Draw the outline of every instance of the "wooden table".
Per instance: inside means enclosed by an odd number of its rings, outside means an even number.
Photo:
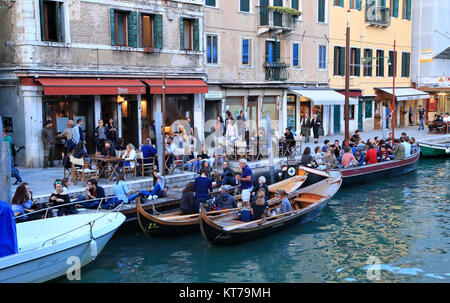
[[[108,178],[110,182],[116,170],[116,169],[121,161],[123,161],[122,157],[117,157],[95,156],[91,158],[91,160],[96,162],[97,175],[99,178],[102,177]],[[108,171],[111,170],[111,172]]]

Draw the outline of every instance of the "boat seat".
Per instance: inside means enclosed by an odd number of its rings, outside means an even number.
[[[318,201],[320,199],[308,198],[297,198],[296,197],[295,202],[301,202],[314,203]]]

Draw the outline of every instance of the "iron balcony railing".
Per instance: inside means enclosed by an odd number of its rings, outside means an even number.
[[[288,30],[295,30],[297,25],[297,16],[289,14],[285,14],[272,10],[268,7],[264,6],[259,7],[260,19],[260,26],[269,26],[269,28]]]
[[[288,70],[289,64],[287,64],[283,62],[266,62],[264,63],[265,73],[265,80],[272,81],[283,81],[289,79],[289,75]]]
[[[371,5],[373,6],[366,6],[365,15],[365,22],[370,24],[372,25],[386,27],[390,26],[391,19],[390,12],[389,8],[375,5]]]

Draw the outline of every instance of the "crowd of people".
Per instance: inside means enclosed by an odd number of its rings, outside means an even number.
[[[345,139],[341,146],[339,140],[335,140],[332,145],[329,140],[325,140],[322,147],[316,145],[313,155],[310,147],[306,147],[303,152],[301,159],[301,164],[327,171],[331,169],[355,167],[370,164],[375,164],[381,162],[393,160],[402,160],[418,152],[418,146],[414,137],[409,138],[404,131],[400,138],[392,140],[392,132],[388,139],[384,140],[377,137],[363,141],[360,136],[358,129],[350,139],[348,145],[345,144]]]

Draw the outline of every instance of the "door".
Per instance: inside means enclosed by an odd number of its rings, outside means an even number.
[[[248,99],[248,106],[247,110],[248,116],[248,121],[247,125],[249,129],[250,136],[255,135],[257,131],[259,123],[258,118],[258,97],[256,96],[249,96]]]
[[[335,134],[339,134],[341,129],[340,116],[340,112],[341,106],[339,105],[334,105],[334,124],[333,133]]]
[[[363,129],[363,102],[360,101],[358,104],[358,130],[362,131]]]

